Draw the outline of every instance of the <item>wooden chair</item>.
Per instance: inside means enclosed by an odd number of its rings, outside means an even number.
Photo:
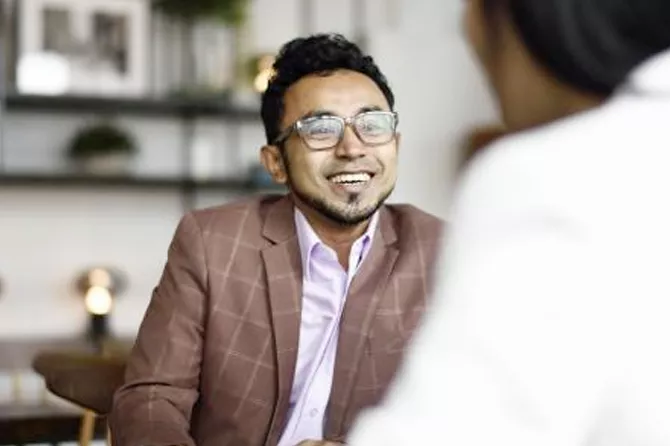
[[[114,392],[123,382],[126,360],[126,356],[103,356],[92,354],[60,352],[45,352],[37,355],[33,362],[33,369],[44,378],[47,389],[58,396],[85,409],[80,428],[80,434],[79,438],[80,446],[89,446],[93,438],[96,416],[106,416],[111,410]],[[109,430],[107,437],[109,443]]]

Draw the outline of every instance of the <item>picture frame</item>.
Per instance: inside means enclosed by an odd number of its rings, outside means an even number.
[[[21,0],[19,14],[19,36],[17,60],[16,87],[20,94],[60,94],[114,96],[143,96],[148,88],[147,70],[149,35],[150,7],[148,0]]]

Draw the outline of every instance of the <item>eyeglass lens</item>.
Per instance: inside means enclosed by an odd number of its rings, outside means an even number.
[[[304,120],[300,126],[300,134],[307,145],[311,148],[317,150],[331,148],[339,143],[343,135],[346,123],[344,119],[336,116],[319,116]],[[390,142],[395,135],[396,119],[394,114],[389,112],[367,112],[354,116],[352,124],[355,132],[362,142],[369,145],[378,145]]]

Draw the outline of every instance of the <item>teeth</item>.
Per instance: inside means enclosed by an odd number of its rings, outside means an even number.
[[[336,183],[351,183],[368,182],[372,176],[366,173],[356,173],[354,174],[342,174],[334,176],[330,180]]]

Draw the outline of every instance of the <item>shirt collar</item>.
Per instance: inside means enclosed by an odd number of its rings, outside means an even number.
[[[316,246],[321,245],[325,246],[313,229],[305,216],[298,208],[294,206],[294,218],[301,255],[301,259],[303,267],[303,273],[309,278],[309,266],[313,252]],[[354,242],[352,249],[357,246],[362,246],[360,261],[362,261],[372,242],[379,220],[379,210],[372,215],[365,233]]]
[[[629,83],[635,91],[640,91],[645,93],[670,94],[670,49],[660,53],[643,63],[633,71],[629,78]]]

